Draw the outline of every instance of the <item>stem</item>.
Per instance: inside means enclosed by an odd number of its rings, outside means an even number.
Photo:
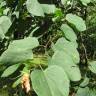
[[[86,65],[88,61],[87,52],[87,51],[83,42],[82,33],[80,34],[82,46],[84,50],[85,57]]]

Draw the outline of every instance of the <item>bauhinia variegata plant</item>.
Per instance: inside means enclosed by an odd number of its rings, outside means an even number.
[[[11,10],[9,6],[8,5],[9,9],[4,11],[0,17],[0,43],[4,43],[3,46],[0,46],[0,53],[1,51],[0,62],[0,66],[7,66],[2,75],[1,76],[2,78],[7,77],[7,78],[11,76],[12,74],[17,72],[18,69],[20,73],[19,76],[13,84],[12,87],[14,88],[19,86],[20,85],[25,90],[27,94],[33,90],[34,90],[37,95],[38,96],[69,96],[69,94],[71,94],[70,96],[73,96],[70,89],[73,88],[71,84],[72,81],[74,84],[77,82],[81,82],[81,83],[77,84],[77,89],[74,88],[76,96],[95,96],[96,94],[96,89],[94,88],[93,90],[89,88],[88,83],[89,85],[89,78],[85,77],[82,76],[82,72],[79,65],[80,65],[80,55],[78,49],[78,35],[82,34],[86,29],[86,25],[84,20],[80,15],[74,14],[72,13],[74,12],[66,12],[68,6],[73,4],[73,0],[72,1],[68,0],[61,0],[60,3],[61,4],[63,8],[59,8],[54,3],[52,4],[43,4],[41,3],[37,0],[28,0],[22,1],[20,3],[19,0],[14,10]],[[50,18],[51,22],[48,26],[47,31],[39,36],[38,35],[39,33],[34,34],[37,30],[42,31],[42,26],[43,25],[38,25],[40,21],[41,22],[44,23],[44,20],[48,18]],[[51,40],[48,41],[47,44],[43,45],[41,43],[41,37],[43,40],[43,35],[47,33],[46,32],[49,32]],[[93,62],[89,62],[88,68],[92,73],[96,74],[96,61],[91,61]],[[13,24],[17,24],[15,25],[23,27],[19,30],[22,30],[22,28],[24,28],[23,33],[21,31],[19,35],[22,37],[15,38],[14,34],[18,31],[20,27],[15,28]],[[86,6],[90,3],[90,0],[79,0],[75,2],[77,2]],[[45,50],[45,53],[37,51],[41,48],[39,47],[43,47],[43,50]],[[25,23],[26,19],[30,20],[28,27]],[[23,22],[28,28],[27,29],[22,26]],[[7,2],[5,3],[2,1],[7,7]],[[5,17],[4,13],[8,14]],[[53,29],[57,32],[54,33]],[[24,8],[26,9],[22,9],[22,5]],[[2,9],[3,4],[0,8]],[[63,9],[66,6],[65,10]],[[24,67],[22,69],[21,66],[22,66]],[[22,70],[19,70],[20,67]],[[1,52],[2,48],[3,52]],[[82,82],[82,78],[84,81]],[[20,21],[18,20],[23,19]],[[50,44],[47,46],[45,45]],[[14,21],[17,20],[16,22]],[[55,34],[56,36],[53,35]],[[51,56],[50,54],[51,51]]]

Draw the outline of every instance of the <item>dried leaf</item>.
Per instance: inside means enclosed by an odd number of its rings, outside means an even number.
[[[26,92],[27,94],[30,90],[30,82],[29,75],[30,74],[26,73],[22,76],[21,85],[22,83],[22,87]]]

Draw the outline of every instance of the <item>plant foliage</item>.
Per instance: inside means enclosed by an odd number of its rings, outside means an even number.
[[[20,94],[22,94],[22,96],[27,96],[27,95],[31,96],[75,96],[73,95],[80,96],[96,96],[96,61],[89,58],[87,52],[87,48],[84,42],[83,37],[84,35],[88,36],[84,33],[87,29],[86,19],[85,18],[86,12],[83,12],[83,10],[87,10],[87,7],[92,3],[91,0],[50,0],[45,1],[43,0],[1,0],[0,3],[0,66],[2,70],[0,70],[1,74],[1,79],[5,80],[14,79],[11,81],[11,85],[7,84],[7,86],[10,86],[10,89],[15,91],[13,94],[17,94],[17,96],[21,96]],[[18,90],[18,93],[15,92]],[[35,93],[35,95],[32,94]]]

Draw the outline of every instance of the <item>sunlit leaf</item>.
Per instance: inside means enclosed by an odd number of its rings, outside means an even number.
[[[69,82],[68,78],[66,74],[61,67],[55,66],[51,66],[47,68],[44,72],[40,70],[36,70],[31,73],[31,77],[33,88],[37,94],[39,96],[68,96],[69,92]]]
[[[79,0],[81,1],[83,5],[87,6],[87,4],[91,2],[91,0]]]
[[[19,68],[20,64],[16,64],[14,65],[13,65],[9,67],[6,69],[5,70],[2,75],[2,77],[7,77],[13,73]]]
[[[16,40],[11,43],[10,44],[7,50],[5,51],[4,52],[1,56],[0,59],[0,63],[3,64],[12,64],[22,62],[27,60],[28,59],[33,59],[33,56],[32,49],[38,46],[39,44],[38,40],[35,38],[33,38],[29,37],[24,39],[18,40]]]
[[[70,55],[67,54],[67,53],[60,51],[56,51],[53,56],[50,64],[49,65],[49,66],[54,65],[56,65],[62,67],[63,69],[66,73],[71,81],[79,81],[81,78],[81,74],[78,66],[75,64],[70,56]]]
[[[55,5],[43,4],[41,4],[42,8],[44,12],[44,13],[48,14],[55,13],[56,9]]]
[[[38,46],[39,44],[38,39],[34,37],[28,37],[26,38],[12,41],[9,46],[8,49],[19,49],[17,50],[21,49],[19,50],[25,50],[32,49]]]
[[[64,6],[68,0],[61,0],[61,2]]]
[[[12,87],[14,88],[18,86],[21,82],[21,77],[19,78],[13,83]]]
[[[92,72],[96,74],[96,61],[93,61],[89,62],[89,68]]]
[[[33,15],[36,16],[43,16],[44,18],[44,12],[41,5],[40,4],[37,0],[27,0],[26,4],[28,12]]]
[[[67,14],[66,16],[66,20],[70,23],[75,26],[78,31],[85,31],[86,29],[86,25],[84,20],[80,17],[76,15],[69,13],[71,14]]]
[[[78,47],[78,44],[75,42],[70,42],[65,39],[66,38],[61,38],[59,39],[58,39],[55,45],[52,46],[54,47],[52,47],[54,51],[58,50],[64,52],[68,54],[72,57],[73,60],[76,64],[79,63],[80,59],[79,54],[76,48]]]
[[[67,39],[74,42],[75,41],[76,43],[77,37],[75,33],[74,33],[73,29],[66,24],[62,24],[61,26],[61,30],[62,30],[64,34]]]

